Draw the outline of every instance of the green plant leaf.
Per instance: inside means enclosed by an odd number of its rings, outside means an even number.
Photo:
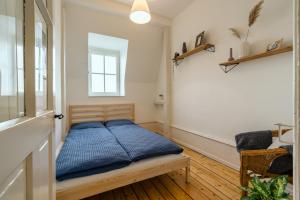
[[[286,176],[279,176],[275,178],[271,181],[271,185],[270,187],[272,194],[275,198],[280,198],[285,196],[285,190],[287,186],[288,182],[288,177]]]
[[[267,181],[263,181],[259,178],[255,176],[250,182],[251,182],[251,187],[241,187],[241,190],[246,191],[248,195],[245,197],[241,198],[241,200],[290,200],[289,194],[285,192],[286,187],[288,183],[288,176],[279,176],[271,179]]]
[[[253,185],[253,190],[258,192],[263,200],[265,199],[268,200],[271,195],[271,191],[269,190],[268,189],[266,182],[261,181],[258,177],[254,177],[251,181],[252,187]]]

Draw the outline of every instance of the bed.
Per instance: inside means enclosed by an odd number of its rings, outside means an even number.
[[[103,167],[101,168],[87,168],[91,165],[78,165],[85,170],[80,173],[70,173],[63,177],[63,167],[59,168],[58,173],[58,180],[56,184],[57,200],[74,200],[88,197],[120,187],[184,168],[186,169],[186,181],[188,182],[190,170],[190,158],[180,153],[176,147],[176,145],[159,135],[151,132],[133,123],[123,124],[119,125],[114,123],[122,119],[134,121],[135,119],[134,104],[108,104],[106,105],[74,105],[69,107],[69,123],[70,127],[75,124],[88,122],[111,121],[111,124],[107,123],[104,127],[87,127],[84,132],[71,128],[65,144],[62,149],[62,153],[75,155],[76,149],[87,149],[87,152],[80,152],[84,155],[78,156],[81,159],[76,159],[76,162],[85,162],[86,157],[94,157],[93,165]],[[105,155],[101,149],[99,150],[97,144],[102,142],[108,138],[110,142],[105,149],[114,149],[114,155],[119,159],[107,159],[101,160]],[[78,138],[83,141],[73,149],[66,145],[72,145],[72,142],[78,141]],[[64,169],[70,170],[70,166],[72,170],[77,169],[70,165]],[[122,147],[120,150],[117,146],[118,142]],[[88,154],[88,152],[97,152],[97,154]],[[70,149],[68,152],[64,148]],[[111,138],[112,135],[116,141]],[[75,161],[71,159],[70,163]],[[129,157],[124,156],[124,150],[125,154]]]

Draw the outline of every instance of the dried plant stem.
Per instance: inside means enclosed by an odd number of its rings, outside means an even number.
[[[241,37],[240,32],[239,34],[239,30],[238,32],[237,30],[233,28],[229,28],[229,29],[235,37],[236,37],[240,40],[242,40]]]
[[[247,32],[245,39],[245,43],[248,39],[250,31],[250,26],[247,31]]]
[[[251,11],[249,15],[249,18],[248,27],[250,27],[256,22],[258,17],[259,17],[262,7],[262,6],[264,2],[264,0],[261,0],[258,4],[257,3]]]

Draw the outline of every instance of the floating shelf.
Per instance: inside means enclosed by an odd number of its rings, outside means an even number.
[[[154,104],[157,105],[164,105],[164,101],[158,100],[159,101],[155,101]]]
[[[215,45],[209,44],[203,44],[205,45],[201,45],[198,47],[194,48],[194,49],[183,54],[179,56],[175,59],[173,60],[176,62],[180,60],[186,59],[185,58],[195,54],[197,53],[206,50],[204,51],[215,52]]]
[[[222,63],[219,64],[223,71],[226,73],[230,72],[233,69],[238,65],[243,62],[245,62],[257,59],[271,56],[279,54],[288,52],[293,51],[293,47],[292,46],[288,46],[288,47],[281,48],[279,49],[266,52],[261,53],[254,55],[243,57],[242,58],[231,61],[226,62]]]

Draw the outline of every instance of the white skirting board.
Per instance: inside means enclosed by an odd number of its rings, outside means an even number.
[[[172,139],[176,142],[187,147],[208,157],[228,166],[235,169],[239,170],[240,166],[239,155],[234,146],[224,143],[208,138],[183,130],[172,127],[171,129],[172,135]]]
[[[174,141],[206,156],[232,168],[239,170],[240,165],[239,160],[239,155],[234,146],[209,138],[187,131],[173,127],[169,130],[171,130],[171,136]],[[150,124],[152,128],[157,124],[157,129],[161,129],[162,124],[158,122],[148,122],[143,125]],[[57,148],[56,155],[57,156],[63,144],[62,142]]]

